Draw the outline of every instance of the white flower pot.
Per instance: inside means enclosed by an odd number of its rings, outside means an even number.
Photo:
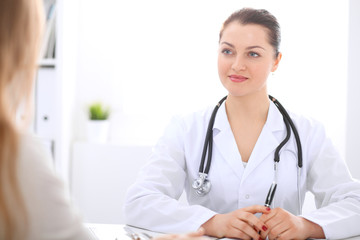
[[[110,123],[109,120],[89,120],[87,124],[87,137],[89,142],[100,143],[106,143],[108,139],[109,131],[109,127]]]

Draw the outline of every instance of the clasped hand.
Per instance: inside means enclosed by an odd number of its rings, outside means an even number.
[[[267,237],[271,240],[275,239],[279,240],[284,239],[305,239],[309,237],[318,237],[322,238],[324,234],[321,227],[316,224],[305,219],[299,216],[294,215],[281,208],[272,209],[259,205],[255,205],[236,210],[226,214],[217,214],[202,225],[205,230],[205,234],[211,236],[244,239],[264,239]],[[259,218],[255,216],[256,212],[263,214]]]

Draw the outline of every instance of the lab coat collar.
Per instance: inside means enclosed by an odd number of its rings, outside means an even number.
[[[270,103],[267,120],[265,124],[271,125],[272,132],[273,131],[282,131],[286,130],[283,120],[283,118],[281,114],[275,105],[271,100]],[[228,120],[226,112],[225,101],[219,108],[215,120],[213,128],[215,135],[219,132],[229,129],[231,129]]]
[[[278,110],[274,103],[270,102],[270,105],[267,120],[263,128],[256,144],[253,150],[246,168],[245,170],[242,164],[241,156],[239,152],[227,117],[225,105],[224,103],[220,106],[213,126],[214,138],[214,145],[242,182],[263,160],[267,158],[269,154],[272,154],[281,141],[278,140],[275,136],[275,132],[286,131],[282,115]]]

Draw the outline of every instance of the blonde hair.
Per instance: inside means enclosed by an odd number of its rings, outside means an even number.
[[[38,54],[42,36],[42,31],[44,19],[44,12],[42,4],[42,0],[0,0],[0,230],[0,239],[5,239],[10,240],[24,238],[26,230],[26,208],[19,187],[17,176],[17,157],[19,141],[19,127],[16,122],[16,114],[20,104],[25,104],[25,109],[29,109],[25,117],[29,119],[31,101],[34,77],[38,58]]]

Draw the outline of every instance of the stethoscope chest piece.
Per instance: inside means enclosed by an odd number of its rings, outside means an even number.
[[[200,196],[204,196],[208,193],[209,193],[211,188],[211,184],[209,180],[207,178],[207,174],[205,173],[199,173],[199,177],[193,181],[192,187],[196,190],[194,191]]]

